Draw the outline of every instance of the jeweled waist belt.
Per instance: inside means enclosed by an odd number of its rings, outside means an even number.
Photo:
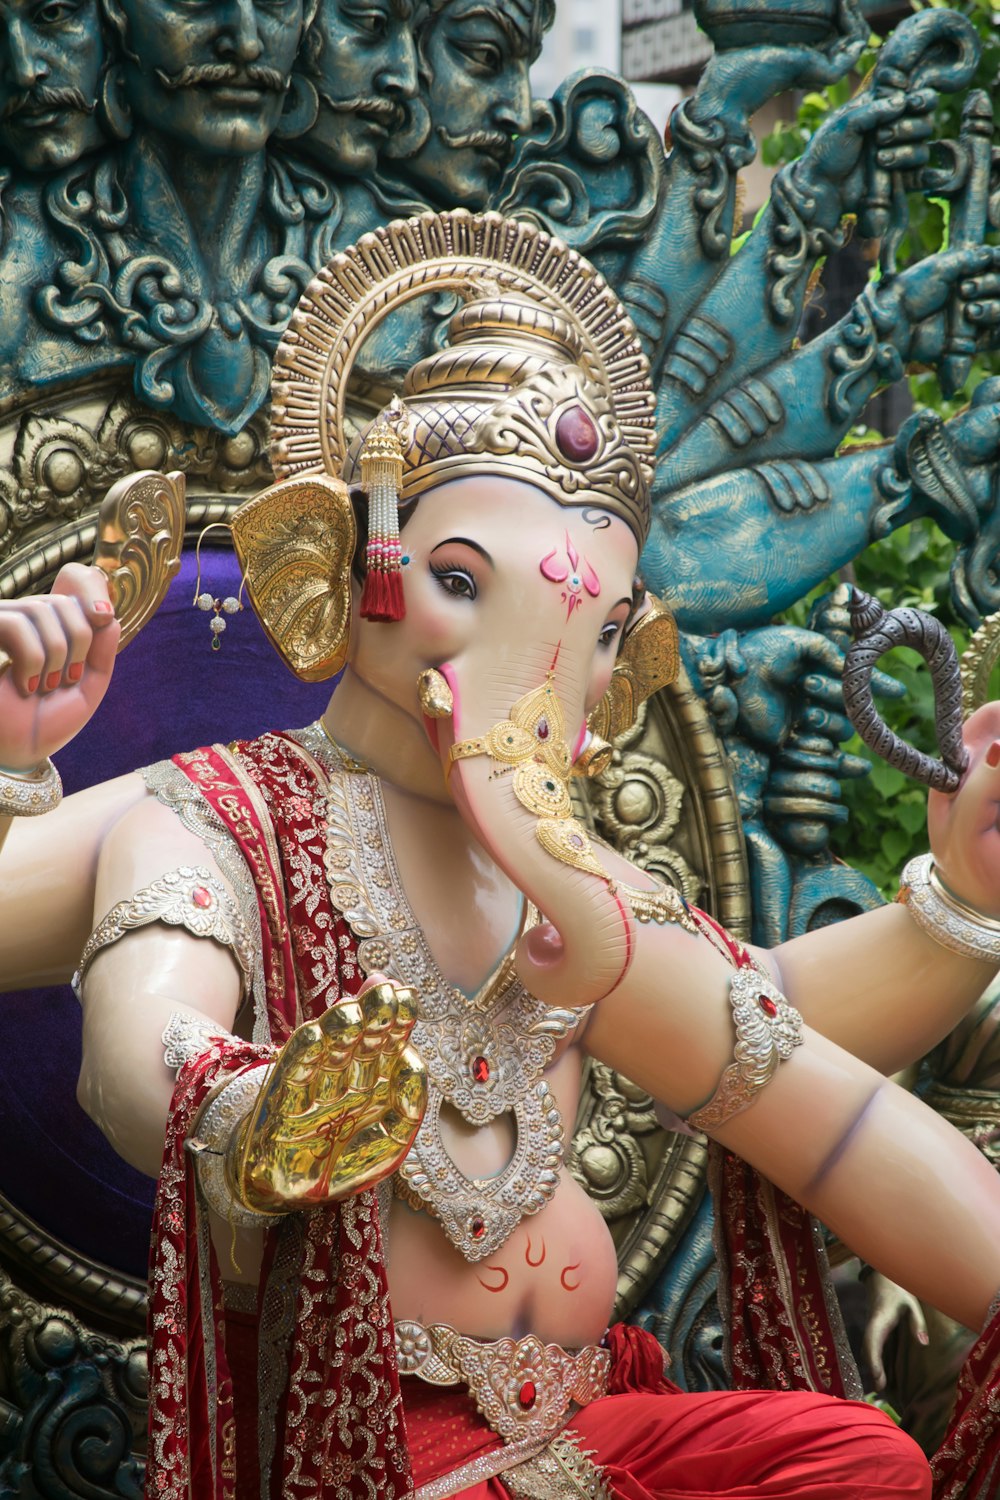
[[[570,1352],[555,1344],[545,1344],[534,1335],[487,1342],[464,1335],[446,1324],[425,1325],[404,1319],[395,1324],[396,1351],[400,1374],[414,1375],[434,1385],[465,1384],[489,1426],[508,1443],[520,1440],[543,1440],[559,1430],[574,1407],[582,1407],[606,1393],[610,1366],[609,1351],[597,1345]]]

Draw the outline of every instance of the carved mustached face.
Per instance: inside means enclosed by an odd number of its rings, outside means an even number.
[[[67,166],[103,141],[94,112],[105,57],[105,48],[95,0],[0,0],[0,156],[28,171],[46,171]]]
[[[299,67],[313,83],[320,97],[316,123],[303,142],[307,149],[341,172],[358,173],[374,169],[380,147],[403,123],[403,101],[414,96],[417,84],[417,64],[411,26],[412,8],[409,0],[321,0],[315,19],[307,34]]]
[[[626,522],[601,511],[563,506],[530,483],[487,474],[444,483],[422,494],[401,531],[406,617],[391,625],[353,619],[350,667],[384,698],[420,718],[415,681],[424,668],[451,662],[480,682],[479,661],[492,680],[498,720],[522,690],[507,683],[505,661],[520,671],[526,659],[537,660],[539,683],[555,652],[578,688],[580,710],[599,701],[607,686],[631,604],[638,545]]]
[[[543,30],[551,18],[551,7],[542,0],[503,0],[498,4],[486,4],[481,0],[423,0],[417,23],[422,98],[430,117],[430,130],[420,150],[407,160],[407,175],[419,183],[431,203],[480,209],[487,205],[512,154],[515,137],[528,131],[531,123],[530,63],[538,53]]]
[[[221,155],[245,154],[262,149],[279,119],[303,28],[303,0],[221,0],[210,5],[189,0],[103,0],[122,39],[126,93],[136,119],[192,150]]]

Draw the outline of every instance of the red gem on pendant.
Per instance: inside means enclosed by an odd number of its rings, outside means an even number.
[[[475,1239],[481,1239],[485,1233],[486,1227],[485,1222],[480,1218],[475,1218],[471,1221],[470,1228],[471,1235]]]
[[[475,1082],[479,1084],[484,1084],[489,1080],[490,1074],[490,1067],[487,1059],[483,1056],[478,1056],[473,1060],[472,1067],[472,1074]]]
[[[518,1401],[522,1408],[529,1409],[535,1404],[537,1392],[535,1384],[530,1381],[525,1381],[520,1388],[518,1395]]]
[[[766,995],[762,994],[758,996],[758,1003],[760,1008],[769,1018],[773,1019],[777,1017],[778,1013],[778,1005],[773,999]]]
[[[206,887],[198,886],[191,891],[191,899],[193,904],[202,909],[207,909],[211,907],[213,903],[213,897],[211,892]]]

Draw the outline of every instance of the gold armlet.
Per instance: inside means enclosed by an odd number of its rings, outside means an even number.
[[[936,942],[959,955],[1000,966],[1000,921],[966,905],[943,884],[935,866],[932,854],[928,853],[911,859],[903,870],[898,901],[905,906],[918,925]]]
[[[771,1080],[780,1065],[802,1041],[802,1016],[789,1003],[774,984],[753,967],[740,967],[733,972],[730,984],[730,1000],[736,1033],[735,1060],[726,1069],[715,1092],[707,1103],[690,1115],[687,1122],[692,1128],[710,1132],[750,1106],[757,1094]]]
[[[79,998],[88,967],[100,950],[113,944],[128,933],[154,923],[183,927],[195,937],[208,938],[232,951],[241,971],[244,993],[251,987],[253,973],[253,949],[244,924],[226,888],[206,867],[179,867],[137,891],[127,900],[117,903],[100,922],[85,945],[72,985]]]
[[[0,769],[0,816],[4,817],[41,815],[57,808],[62,799],[62,783],[59,773],[51,760],[46,760],[32,772],[15,772]]]

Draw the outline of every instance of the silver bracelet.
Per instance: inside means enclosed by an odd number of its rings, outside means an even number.
[[[53,810],[59,806],[63,795],[62,782],[58,771],[50,759],[46,759],[33,771],[27,773],[13,772],[0,769],[0,816],[38,816]]]
[[[737,1039],[734,1049],[735,1061],[727,1067],[712,1097],[687,1118],[687,1124],[695,1129],[711,1131],[748,1107],[802,1040],[802,1017],[774,984],[755,967],[744,966],[735,970],[730,981],[730,999]]]
[[[931,852],[910,859],[903,871],[898,901],[906,907],[918,925],[935,941],[956,954],[1000,967],[1000,920],[988,916],[965,904],[944,886],[938,873]]]
[[[164,1063],[177,1077],[187,1062],[203,1055],[217,1042],[237,1042],[237,1038],[225,1028],[214,1024],[202,1017],[186,1012],[174,1011],[170,1016],[161,1037],[164,1047]]]
[[[245,1207],[234,1194],[227,1172],[227,1159],[239,1130],[254,1108],[274,1064],[262,1063],[243,1072],[228,1081],[208,1103],[186,1144],[186,1149],[195,1157],[198,1182],[210,1209],[226,1221],[241,1227],[266,1228],[273,1225],[279,1215],[256,1212]]]

